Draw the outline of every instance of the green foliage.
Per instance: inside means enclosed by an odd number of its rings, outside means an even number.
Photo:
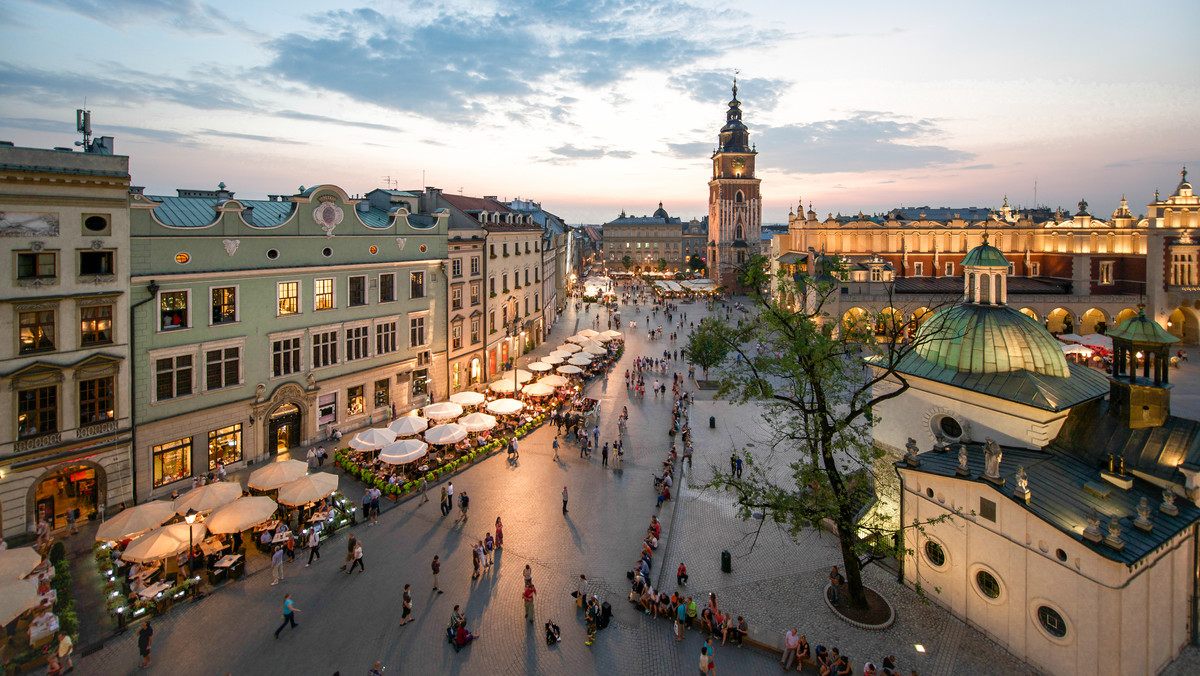
[[[629,270],[633,265],[633,261],[630,255],[626,255],[620,260],[625,270]]]
[[[66,558],[66,551],[65,544],[61,541],[56,541],[52,546],[49,554],[49,558],[52,563],[56,564],[62,561]]]
[[[697,255],[692,255],[688,262],[688,269],[695,271],[706,271],[706,263]]]
[[[706,376],[709,370],[725,361],[730,353],[730,337],[725,324],[713,318],[705,318],[701,322],[696,332],[693,333],[684,349],[684,353],[688,361],[704,369]]]

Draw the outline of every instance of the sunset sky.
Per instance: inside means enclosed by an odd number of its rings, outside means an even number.
[[[673,216],[704,216],[711,155],[737,68],[745,121],[757,146],[766,222],[782,222],[800,197],[821,214],[871,212],[898,206],[999,206],[1005,194],[1017,205],[1039,204],[1072,208],[1085,197],[1093,214],[1107,218],[1124,192],[1138,214],[1157,189],[1170,193],[1183,163],[1199,167],[1200,53],[1196,48],[1197,7],[1194,2],[816,2],[789,0],[738,3],[672,0],[366,2],[143,0],[0,0],[0,139],[32,147],[67,146],[76,140],[73,111],[87,103],[96,135],[115,135],[117,153],[130,155],[134,183],[153,195],[225,183],[240,196],[253,198],[334,182],[353,194],[384,186],[388,176],[400,187],[538,200],[571,223],[600,223],[621,211],[648,215],[661,200]]]

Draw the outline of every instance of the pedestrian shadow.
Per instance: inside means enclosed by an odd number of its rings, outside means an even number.
[[[568,528],[571,534],[573,543],[574,543],[578,551],[582,552],[583,551],[581,535],[573,520],[569,514],[564,515],[567,522]]]

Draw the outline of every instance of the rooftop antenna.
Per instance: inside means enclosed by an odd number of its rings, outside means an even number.
[[[1035,176],[1034,187],[1034,194],[1033,207],[1036,209],[1038,205],[1037,200],[1037,196],[1038,180]]]
[[[398,180],[394,179],[390,175],[382,177],[387,188],[398,188]]]
[[[83,142],[75,142],[75,145],[83,147],[86,151],[90,145],[92,132],[91,125],[91,115],[90,111],[86,109],[86,100],[85,98],[84,108],[77,109],[77,132],[83,135]]]

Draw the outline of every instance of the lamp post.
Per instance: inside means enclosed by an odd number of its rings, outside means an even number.
[[[188,525],[189,539],[188,560],[189,576],[191,575],[194,569],[193,560],[193,543],[192,526],[196,521],[198,514],[193,507],[189,509],[185,516],[185,520]]]

